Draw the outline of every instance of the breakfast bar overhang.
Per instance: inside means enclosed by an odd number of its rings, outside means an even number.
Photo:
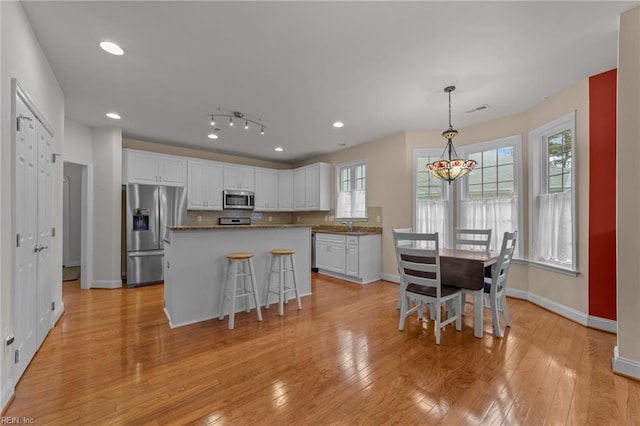
[[[311,225],[250,225],[180,226],[168,227],[168,237],[165,241],[164,284],[165,312],[172,328],[186,325],[219,317],[218,307],[221,295],[225,261],[225,254],[233,252],[250,252],[254,254],[253,260],[255,268],[260,304],[264,306],[270,254],[270,250],[280,248],[290,248],[295,250],[296,274],[300,296],[311,295]],[[245,311],[246,307],[240,299],[235,312]],[[305,298],[302,302],[304,310]],[[250,309],[256,308],[251,304]]]

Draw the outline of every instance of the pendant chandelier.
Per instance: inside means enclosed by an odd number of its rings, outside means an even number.
[[[459,132],[453,128],[451,122],[451,92],[455,91],[455,86],[447,86],[444,90],[449,96],[449,128],[441,134],[447,141],[444,151],[439,160],[426,165],[427,170],[435,177],[448,182],[449,184],[454,180],[465,175],[472,170],[477,163],[473,160],[469,160],[459,159],[452,142],[453,139]]]

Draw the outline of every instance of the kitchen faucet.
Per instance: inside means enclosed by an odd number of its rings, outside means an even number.
[[[346,225],[348,229],[348,230],[350,233],[353,229],[353,221],[342,221],[341,224]]]

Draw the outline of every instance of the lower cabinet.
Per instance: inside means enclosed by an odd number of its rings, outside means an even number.
[[[381,276],[381,234],[373,234],[357,235],[316,233],[316,265],[320,273],[363,284],[379,280]]]

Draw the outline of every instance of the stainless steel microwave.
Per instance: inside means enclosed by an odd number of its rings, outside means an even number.
[[[255,205],[255,197],[254,192],[249,191],[227,190],[223,190],[223,209],[254,209]]]

